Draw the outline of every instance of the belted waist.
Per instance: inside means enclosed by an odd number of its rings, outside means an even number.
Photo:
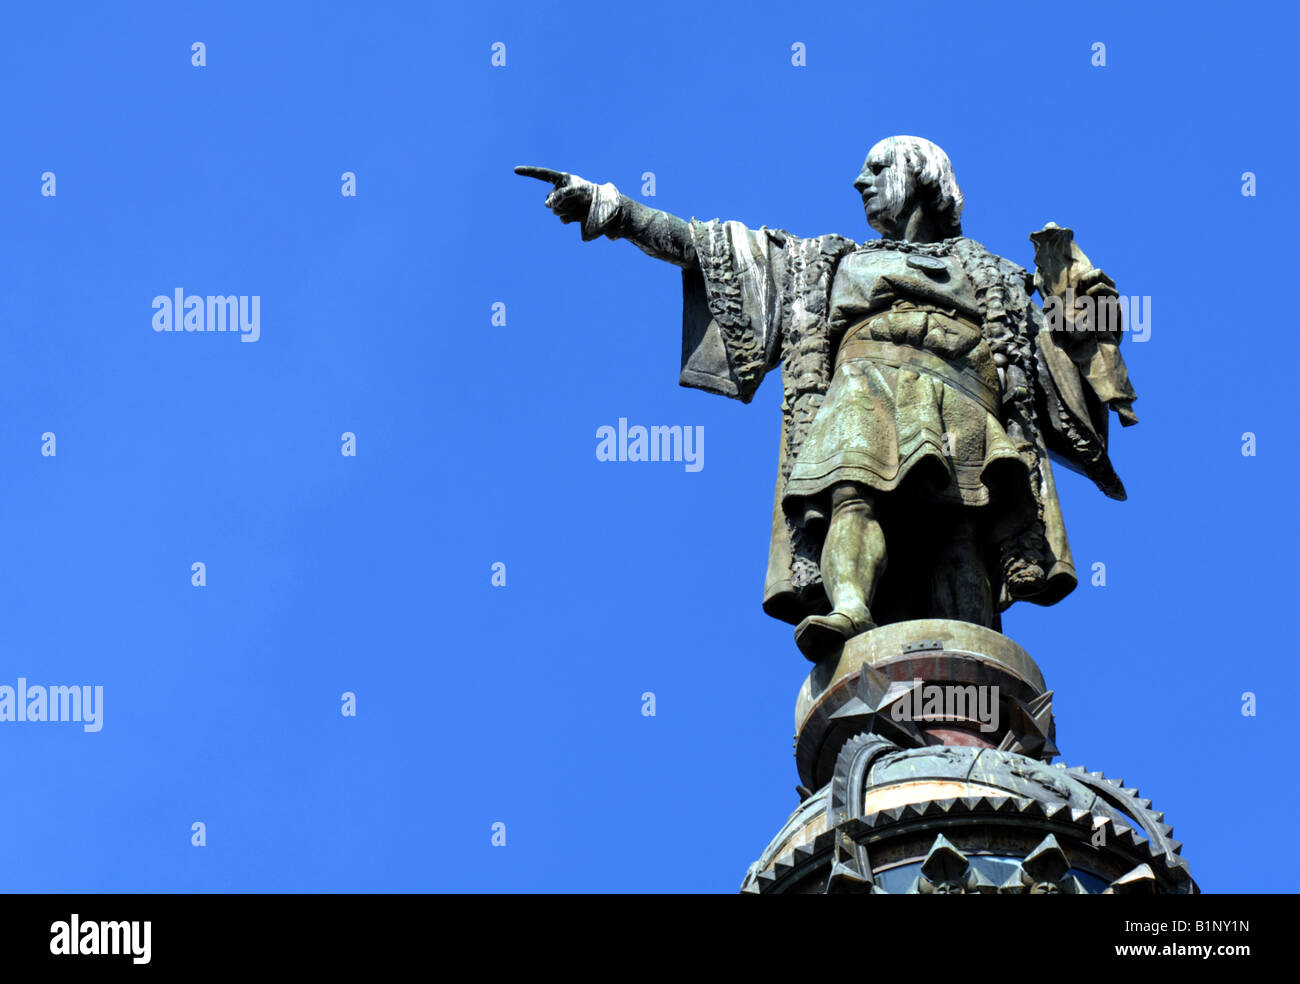
[[[836,356],[836,365],[852,360],[867,360],[930,375],[937,378],[978,402],[993,416],[1000,419],[999,394],[969,366],[958,366],[930,352],[919,348],[872,339],[860,325],[848,330]]]
[[[917,337],[923,336],[932,327],[939,324],[949,325],[963,329],[977,337],[981,335],[980,325],[954,308],[943,308],[906,301],[897,301],[892,308],[876,312],[847,330],[849,334],[865,325],[871,325],[882,320],[887,321],[892,332],[899,334],[917,333]]]

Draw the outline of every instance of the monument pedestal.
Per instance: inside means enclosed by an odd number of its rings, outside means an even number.
[[[1138,792],[1097,772],[1049,764],[1056,755],[1050,693],[1034,660],[1010,639],[990,629],[953,620],[929,619],[890,624],[854,638],[811,671],[797,698],[795,752],[804,800],[747,875],[741,892],[990,893],[1193,893],[1198,891],[1169,827]]]

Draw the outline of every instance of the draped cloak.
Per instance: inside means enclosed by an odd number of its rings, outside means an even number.
[[[783,507],[788,482],[834,376],[837,334],[831,322],[831,291],[842,259],[866,247],[835,234],[806,239],[765,227],[755,230],[733,221],[691,219],[690,226],[697,264],[683,270],[683,340],[680,384],[749,402],[766,374],[781,364],[783,384],[781,441],[763,607],[772,616],[791,623],[829,609],[819,570],[821,538],[808,533],[799,517]],[[1033,279],[1023,268],[986,252],[977,242],[948,240],[996,265],[1001,288],[996,303],[999,327],[1007,326],[1024,341],[1029,363],[1016,368],[1015,380],[1026,385],[1031,397],[1014,400],[1002,393],[1002,419],[1023,443],[1036,506],[1034,558],[1047,576],[1043,589],[1022,599],[1045,605],[1061,600],[1077,583],[1048,455],[1092,477],[1109,496],[1125,497],[1105,452],[1105,405],[1083,407],[1077,371],[1068,360],[1057,357],[1049,338],[1037,339],[1043,326],[1041,310],[1028,299]],[[999,612],[1021,597],[1013,597],[997,572],[991,571]]]

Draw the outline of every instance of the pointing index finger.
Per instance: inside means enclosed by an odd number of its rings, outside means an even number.
[[[514,168],[515,174],[551,182],[557,189],[566,184],[570,176],[565,172],[539,166],[521,165]]]

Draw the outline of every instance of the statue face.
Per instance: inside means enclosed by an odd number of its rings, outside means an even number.
[[[867,220],[870,226],[883,235],[888,235],[900,218],[910,210],[916,196],[916,177],[912,170],[896,153],[890,141],[886,140],[879,143],[872,148],[854,185],[862,196]]]

